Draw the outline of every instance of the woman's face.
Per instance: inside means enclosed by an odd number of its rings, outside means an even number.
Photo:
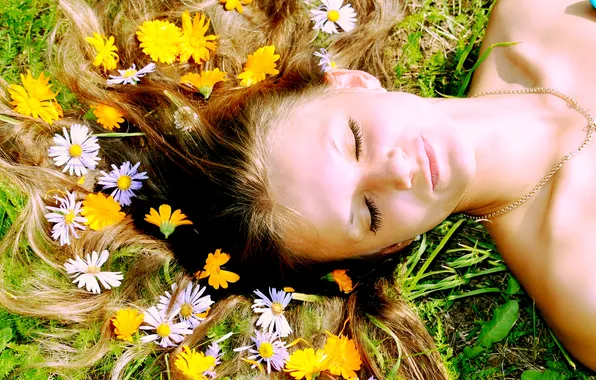
[[[428,101],[410,94],[363,90],[359,91],[339,91],[333,95],[312,101],[294,110],[293,115],[276,128],[271,137],[271,158],[270,184],[273,201],[294,211],[297,217],[284,225],[284,240],[290,248],[306,257],[328,260],[340,259],[375,253],[394,244],[410,239],[436,226],[455,210],[470,183],[475,168],[473,151],[462,144],[458,131],[446,116],[438,113]]]

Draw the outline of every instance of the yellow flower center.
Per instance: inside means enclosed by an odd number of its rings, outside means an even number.
[[[41,107],[40,101],[36,98],[29,98],[27,102],[27,104],[29,107],[30,108],[36,110],[40,109]]]
[[[123,77],[125,78],[129,78],[133,76],[137,73],[137,70],[133,69],[128,69],[124,72]]]
[[[334,69],[338,68],[337,67],[337,64],[333,61],[330,61],[330,66]]]
[[[337,22],[335,21],[339,20],[340,16],[339,12],[336,10],[330,10],[327,15],[327,19],[332,22]]]
[[[271,308],[273,314],[278,315],[282,315],[284,312],[284,308],[282,304],[278,302],[273,302]]]
[[[189,318],[191,315],[192,317],[192,311],[193,313],[192,306],[188,303],[184,303],[181,308],[180,311],[180,315],[184,318]]]
[[[82,155],[83,151],[82,147],[78,144],[72,144],[69,149],[69,153],[71,157],[79,157]]]
[[[130,188],[131,184],[132,181],[130,176],[126,175],[123,175],[119,177],[117,181],[117,185],[118,189],[123,190],[127,190]]]
[[[259,353],[262,358],[267,359],[272,357],[274,353],[273,347],[271,343],[265,342],[263,342],[259,347]]]
[[[94,274],[99,273],[101,268],[95,265],[89,265],[87,269],[87,273]]]
[[[64,216],[64,220],[66,224],[70,224],[74,221],[75,217],[75,213],[71,210]]]
[[[162,338],[167,337],[171,334],[171,329],[169,325],[164,323],[163,323],[159,325],[156,330],[157,334]]]

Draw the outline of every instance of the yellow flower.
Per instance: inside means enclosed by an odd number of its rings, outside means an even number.
[[[218,67],[213,70],[207,70],[203,71],[199,74],[195,73],[190,73],[185,75],[181,78],[180,83],[189,85],[195,88],[207,99],[208,99],[212,91],[215,84],[219,82],[224,81],[227,74],[226,72],[221,72]]]
[[[124,122],[123,116],[125,114],[118,109],[104,104],[99,104],[94,107],[93,113],[97,118],[97,122],[107,129],[110,130],[117,129],[120,127],[120,123]]]
[[[280,72],[276,69],[276,61],[280,58],[280,54],[274,54],[275,48],[274,44],[257,49],[252,55],[248,55],[248,60],[244,67],[244,71],[238,77],[241,81],[241,85],[248,87],[265,79],[266,74],[276,75]]]
[[[332,280],[336,282],[339,286],[340,290],[345,293],[349,293],[353,290],[353,286],[351,278],[346,274],[346,270],[334,270],[331,274],[331,276]]]
[[[63,114],[61,106],[57,103],[56,98],[57,94],[52,91],[49,82],[50,78],[41,73],[38,79],[34,79],[29,70],[26,76],[21,74],[22,85],[11,84],[9,92],[13,101],[9,103],[15,106],[15,111],[24,116],[31,116],[35,118],[40,118],[52,125],[54,120],[58,120]]]
[[[139,314],[137,310],[128,308],[126,309],[119,309],[116,314],[111,320],[113,324],[115,329],[115,333],[118,339],[127,341],[132,342],[132,336],[137,332],[139,327],[144,319],[144,314]]]
[[[188,346],[183,346],[183,352],[178,353],[174,363],[177,369],[187,376],[194,380],[203,380],[207,378],[202,373],[215,366],[216,359],[211,356],[205,356],[205,354],[189,348]]]
[[[182,40],[182,34],[180,28],[174,24],[167,21],[155,20],[143,22],[136,33],[140,42],[140,46],[145,54],[150,56],[152,60],[169,64],[173,63],[180,52],[180,44]]]
[[[252,3],[252,0],[220,0],[221,3],[225,3],[225,9],[228,11],[235,9],[241,14],[243,14],[243,8],[242,4],[247,5]]]
[[[93,230],[99,230],[120,221],[125,217],[125,213],[120,211],[121,207],[120,205],[111,195],[107,197],[101,193],[89,194],[83,202],[83,206],[81,210],[81,215],[87,218],[86,224]]]
[[[221,249],[216,249],[215,254],[209,253],[204,269],[194,274],[199,279],[209,277],[208,284],[218,290],[220,286],[224,289],[228,287],[228,282],[232,283],[238,281],[240,277],[235,273],[221,269],[221,266],[228,262],[230,258],[230,255],[225,253],[221,253]]]
[[[362,361],[361,360],[360,355],[352,339],[350,339],[342,335],[338,336],[328,333],[329,335],[324,348],[324,351],[327,356],[326,368],[334,375],[340,375],[345,379],[351,379],[357,376],[356,371],[360,369]]]
[[[159,207],[159,213],[153,208],[150,209],[150,214],[145,214],[145,221],[146,221],[159,227],[161,232],[162,232],[167,240],[170,234],[174,232],[175,228],[180,225],[190,225],[194,224],[190,220],[186,220],[186,215],[181,213],[181,210],[176,210],[172,215],[171,206],[164,204]]]
[[[205,36],[205,34],[209,28],[210,21],[208,19],[205,25],[206,16],[197,12],[193,21],[191,21],[191,17],[189,11],[186,11],[182,16],[182,40],[180,46],[180,62],[185,63],[192,56],[195,62],[198,63],[209,60],[210,56],[210,52],[215,51],[217,44],[215,41],[218,37],[215,35],[209,35]]]
[[[117,53],[118,49],[114,44],[114,39],[113,35],[108,38],[98,33],[93,33],[93,37],[86,37],[86,41],[90,43],[96,49],[97,53],[92,65],[96,66],[103,65],[104,69],[111,70],[116,69],[117,63],[119,61],[119,57]]]
[[[305,379],[310,380],[320,372],[326,369],[326,353],[322,350],[317,350],[315,354],[314,348],[308,348],[304,350],[296,350],[287,360],[284,371],[287,372],[296,379],[307,378]]]

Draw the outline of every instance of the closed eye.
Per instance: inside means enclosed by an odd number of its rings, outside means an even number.
[[[358,122],[352,118],[350,116],[349,121],[349,126],[354,136],[355,144],[355,150],[356,160],[358,161],[362,155],[363,137],[362,130]]]
[[[382,220],[380,211],[373,199],[366,195],[364,197],[366,205],[370,213],[370,226],[369,228],[375,235],[382,225]]]

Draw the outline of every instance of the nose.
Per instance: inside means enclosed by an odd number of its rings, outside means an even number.
[[[370,164],[367,169],[366,178],[367,186],[372,188],[379,187],[390,187],[402,190],[409,190],[412,186],[412,163],[407,157],[403,149],[397,147],[389,150],[385,155],[385,157],[381,157]]]

